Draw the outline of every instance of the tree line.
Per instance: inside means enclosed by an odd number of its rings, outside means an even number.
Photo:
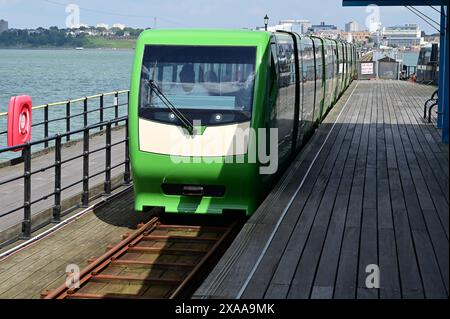
[[[88,45],[89,41],[89,36],[82,32],[76,35],[72,34],[70,29],[60,29],[56,27],[50,27],[49,29],[39,28],[35,30],[25,30],[11,29],[0,33],[0,47],[82,47]],[[137,37],[142,30],[128,28],[125,30],[116,30],[109,36],[122,37],[127,30],[131,37]],[[83,27],[78,30],[84,31],[88,29]]]

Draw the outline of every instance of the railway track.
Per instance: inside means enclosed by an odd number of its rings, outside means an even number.
[[[206,265],[222,246],[239,223],[235,222],[226,227],[206,226],[174,225],[163,224],[159,218],[155,217],[147,223],[138,225],[138,229],[134,233],[124,235],[122,241],[116,245],[108,247],[106,253],[97,259],[91,259],[89,265],[78,274],[69,274],[65,284],[50,292],[45,292],[40,296],[44,299],[103,299],[114,298],[125,299],[129,298],[138,299],[171,299],[183,297],[187,290],[199,276]]]

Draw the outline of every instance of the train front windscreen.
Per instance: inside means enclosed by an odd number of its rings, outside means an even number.
[[[220,125],[246,122],[251,119],[255,82],[256,47],[207,46],[148,45],[145,49],[141,73],[139,111],[139,117],[159,122],[178,125],[180,120],[178,113],[193,120],[201,121],[202,125]]]

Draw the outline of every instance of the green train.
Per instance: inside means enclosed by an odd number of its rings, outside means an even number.
[[[151,207],[161,207],[169,213],[219,214],[237,211],[252,215],[276,181],[356,75],[356,48],[349,43],[283,31],[269,32],[242,30],[190,30],[146,30],[140,36],[136,45],[130,95],[129,122],[130,151],[135,197],[135,210],[142,211]]]

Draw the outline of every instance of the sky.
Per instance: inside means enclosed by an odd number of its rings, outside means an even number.
[[[182,28],[186,27],[207,28],[253,28],[257,26],[263,26],[263,17],[267,14],[270,19],[270,25],[277,24],[280,19],[308,19],[314,24],[319,24],[322,20],[328,24],[334,24],[343,29],[346,22],[355,21],[359,23],[360,29],[364,29],[368,15],[365,7],[342,7],[342,0],[207,0],[82,0],[0,0],[0,18],[8,21],[11,28],[31,28],[57,26],[64,29],[69,13],[65,12],[67,4],[77,4],[80,9],[80,23],[94,26],[100,23],[104,23],[111,26],[117,22],[132,27],[146,28],[155,26],[155,16],[157,28]],[[425,22],[403,7],[381,7],[380,12],[380,20],[383,26],[411,23],[417,24],[428,34],[438,32]],[[429,7],[417,7],[423,12],[439,23],[439,13]]]

